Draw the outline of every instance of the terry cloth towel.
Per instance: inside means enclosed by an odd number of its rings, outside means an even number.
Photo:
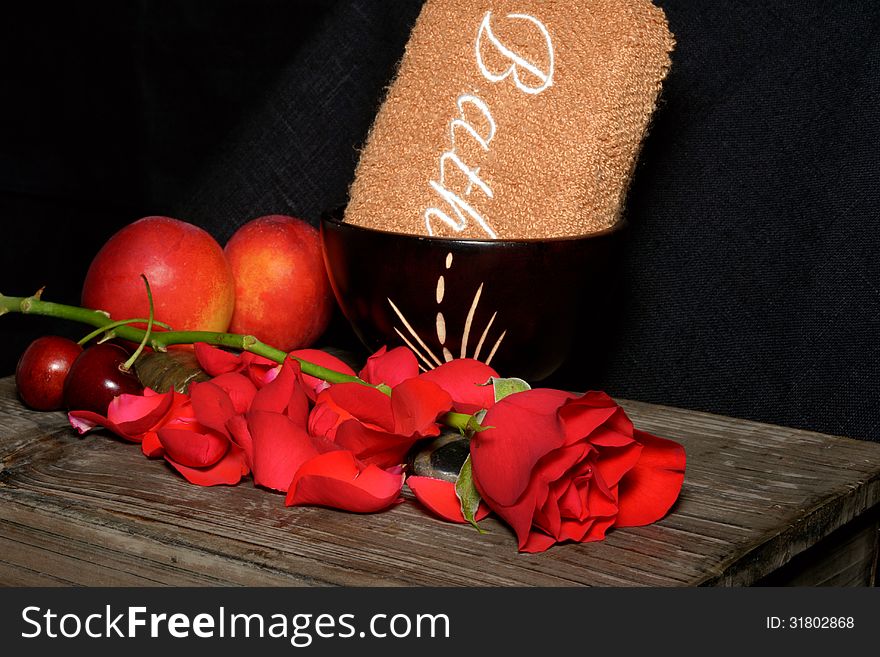
[[[542,238],[585,235],[611,227],[619,220],[640,147],[668,68],[674,43],[663,13],[648,0],[517,0],[427,0],[412,32],[398,70],[361,153],[345,219],[354,224],[397,233],[465,238]]]

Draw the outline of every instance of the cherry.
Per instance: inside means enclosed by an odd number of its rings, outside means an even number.
[[[130,355],[122,346],[111,343],[103,343],[85,349],[73,363],[64,386],[64,404],[68,410],[87,410],[106,415],[109,404],[115,396],[122,394],[141,394],[143,389],[136,375],[130,371],[120,369]]]
[[[25,349],[18,362],[15,374],[15,379],[20,399],[30,408],[43,411],[57,410],[63,408],[63,393],[65,380],[74,361],[84,349],[74,341],[58,336],[44,336],[35,340]]]

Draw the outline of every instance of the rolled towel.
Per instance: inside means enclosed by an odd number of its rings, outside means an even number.
[[[544,238],[585,235],[607,229],[619,221],[636,160],[670,62],[674,41],[663,12],[648,0],[517,0],[427,0],[412,32],[400,65],[361,153],[344,220],[355,224],[396,233],[464,238]]]

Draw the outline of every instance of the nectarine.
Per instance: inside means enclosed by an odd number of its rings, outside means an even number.
[[[326,329],[335,302],[325,269],[318,230],[303,220],[285,215],[270,215],[251,220],[236,231],[225,246],[225,252],[231,266],[235,283],[235,307],[230,326],[230,332],[249,334],[268,344],[286,351],[306,347],[314,343]]]
[[[109,239],[92,261],[84,282],[82,300],[84,306],[109,312],[113,320],[148,316],[149,308],[148,298],[140,274],[144,274],[149,282],[154,300],[155,318],[170,325],[175,330],[227,331],[232,314],[234,301],[234,283],[231,270],[221,247],[207,231],[189,223],[168,217],[153,216],[143,218],[123,228]]]

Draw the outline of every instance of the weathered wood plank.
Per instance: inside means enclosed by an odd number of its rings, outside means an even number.
[[[880,445],[634,402],[622,402],[638,427],[680,441],[688,452],[688,471],[680,500],[669,516],[653,526],[614,531],[600,543],[558,546],[541,555],[518,554],[511,531],[491,518],[484,522],[488,535],[432,519],[410,499],[383,514],[357,515],[316,508],[285,508],[282,495],[255,488],[249,480],[236,487],[201,488],[189,485],[161,460],[147,460],[136,447],[100,433],[78,438],[61,413],[32,413],[17,403],[11,378],[0,380],[0,581],[13,585],[343,585],[636,586],[747,585],[759,581],[840,528],[880,506]],[[834,560],[825,568],[840,581],[854,582],[860,571],[834,573]],[[865,552],[865,541],[844,543],[839,549]]]
[[[880,537],[880,527],[878,523],[878,514],[874,512],[838,530],[796,557],[783,567],[756,583],[762,586],[824,586],[845,587],[875,583]]]

